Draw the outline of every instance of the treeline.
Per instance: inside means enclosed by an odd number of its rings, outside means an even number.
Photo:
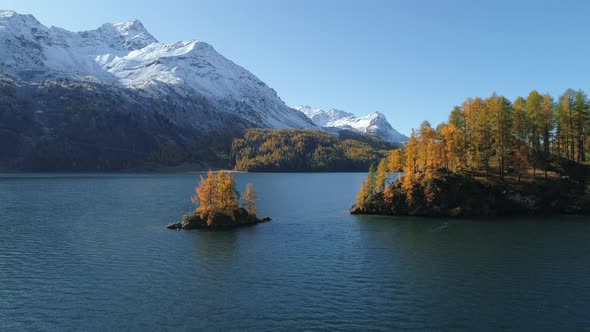
[[[434,128],[425,120],[417,131],[413,130],[405,149],[392,150],[387,158],[383,159],[377,168],[371,170],[357,197],[357,204],[360,208],[373,193],[381,193],[386,201],[393,199],[394,186],[388,186],[389,173],[401,172],[398,184],[408,204],[412,204],[414,193],[420,193],[427,202],[438,196],[441,189],[431,181],[446,172],[468,174],[473,179],[479,177],[505,182],[508,175],[513,183],[519,183],[522,179],[533,180],[551,175],[555,177],[567,176],[581,183],[588,175],[584,164],[588,157],[587,147],[590,143],[590,105],[585,91],[568,89],[556,99],[549,95],[533,91],[526,97],[518,97],[512,102],[504,96],[493,94],[487,98],[469,98],[453,109],[447,121]]]
[[[455,107],[451,113],[448,121],[434,128],[427,122],[423,122],[417,132],[413,131],[405,151],[393,151],[388,164],[395,169],[410,172],[422,171],[438,167],[443,167],[452,171],[484,172],[487,176],[493,169],[502,179],[508,172],[520,176],[526,176],[532,169],[532,178],[536,177],[539,169],[546,177],[548,171],[563,172],[563,165],[568,161],[585,162],[587,158],[586,148],[589,144],[590,118],[588,97],[582,90],[576,91],[569,89],[556,99],[547,94],[541,94],[533,90],[527,98],[519,97],[513,102],[502,96],[495,94],[487,98],[469,98],[459,107]]]
[[[334,135],[316,130],[282,129],[278,130],[258,129],[248,129],[243,138],[235,139],[232,146],[232,154],[236,162],[235,170],[244,171],[366,171],[373,164],[378,162],[387,155],[387,146],[381,141],[366,140],[362,141],[356,139],[340,138]]]

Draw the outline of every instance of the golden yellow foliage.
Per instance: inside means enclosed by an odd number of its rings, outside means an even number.
[[[202,218],[207,217],[210,222],[217,211],[219,204],[219,198],[217,186],[217,176],[211,169],[208,173],[207,178],[201,176],[201,180],[199,184],[195,189],[196,195],[192,197],[192,201],[198,205],[196,212]]]
[[[234,210],[238,208],[238,202],[239,194],[236,188],[234,176],[222,170],[217,175],[218,186],[217,191],[218,194],[219,208],[224,214],[231,215]]]
[[[253,186],[249,183],[248,185],[247,183],[246,189],[244,195],[244,205],[246,209],[249,213],[253,215],[257,213],[257,210],[255,206],[256,202],[256,194]]]
[[[239,208],[238,200],[240,195],[236,188],[235,180],[232,174],[222,170],[217,174],[210,170],[206,177],[201,176],[199,185],[195,189],[196,194],[191,197],[192,202],[197,205],[196,212],[201,218],[206,219],[208,223],[212,222],[213,218],[218,215],[234,216],[234,212]],[[256,210],[255,206],[256,196],[253,186],[250,183],[246,188],[244,205],[250,213],[255,214]]]
[[[389,174],[387,164],[387,159],[383,158],[380,162],[378,166],[376,171],[375,182],[375,189],[379,191],[382,191],[385,187],[387,183],[387,179]]]
[[[403,170],[405,162],[404,155],[404,150],[400,148],[401,149],[397,149],[390,151],[388,158],[388,171],[391,173],[404,171]]]
[[[590,141],[590,103],[586,94],[582,90],[576,91],[570,89],[563,94],[555,105],[552,97],[533,90],[526,99],[521,97],[517,98],[513,104],[506,98],[495,93],[487,98],[469,98],[459,107],[455,107],[449,117],[449,122],[441,124],[434,129],[427,121],[423,122],[417,131],[413,130],[405,149],[391,150],[386,158],[380,162],[376,173],[371,174],[363,184],[357,199],[360,203],[372,194],[374,190],[382,191],[386,202],[393,198],[393,190],[387,185],[387,173],[400,172],[398,183],[407,196],[407,201],[410,205],[418,196],[428,204],[433,204],[437,194],[435,187],[430,180],[442,168],[455,172],[471,171],[472,177],[484,171],[487,178],[491,174],[496,174],[503,181],[506,174],[516,177],[519,181],[530,174],[535,177],[537,168],[543,169],[546,177],[549,169],[562,170],[570,161],[584,162],[588,156],[587,145]]]
[[[390,185],[386,187],[383,192],[383,196],[385,203],[390,204],[393,202],[394,196],[394,191],[392,186]]]
[[[364,207],[367,200],[370,194],[370,191],[366,181],[361,181],[361,188],[359,192],[357,194],[357,198],[356,205],[359,207]]]
[[[306,130],[284,129],[278,130],[248,129],[242,139],[234,139],[232,146],[232,154],[236,161],[235,169],[243,171],[316,171],[365,170],[372,164],[377,164],[386,154],[393,145],[369,137],[359,136],[352,139],[342,135],[338,137],[334,135],[316,130]]]

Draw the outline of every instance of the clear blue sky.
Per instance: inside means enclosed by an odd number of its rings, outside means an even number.
[[[486,96],[495,91],[512,99],[533,89],[557,95],[568,87],[590,89],[590,3],[583,1],[411,1],[253,0],[190,0],[144,1],[110,0],[93,1],[37,0],[0,0],[0,7],[34,15],[45,25],[54,25],[75,31],[93,29],[106,22],[122,21],[138,18],[156,38],[163,42],[196,39],[210,43],[222,54],[251,71],[276,90],[288,105],[306,104],[323,108],[338,108],[359,114],[375,111],[383,112],[397,129],[407,134],[425,118],[434,124],[445,120],[451,108],[470,96]]]

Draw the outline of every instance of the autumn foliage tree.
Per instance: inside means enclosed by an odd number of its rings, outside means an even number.
[[[236,188],[235,180],[232,174],[224,171],[219,171],[217,174],[210,170],[206,177],[201,176],[199,185],[195,189],[195,194],[191,198],[192,202],[197,205],[196,213],[201,218],[207,220],[208,224],[212,223],[214,217],[218,215],[234,216],[234,212],[240,207],[238,203],[240,195]],[[255,202],[256,198],[253,186],[248,184],[245,194],[245,199],[244,204],[250,214],[256,214]]]
[[[211,169],[205,179],[202,175],[199,185],[195,189],[196,194],[191,199],[193,203],[197,205],[196,213],[203,219],[207,218],[210,222],[217,211],[219,204],[219,200],[217,186],[218,179],[216,174]]]
[[[391,173],[396,172],[400,172],[403,170],[405,163],[404,154],[404,150],[400,148],[391,151],[387,159],[388,171],[389,172]]]
[[[376,192],[377,186],[377,182],[378,176],[377,171],[374,165],[371,165],[366,179],[361,182],[361,189],[357,195],[357,203],[356,201],[357,206],[364,206],[367,201],[372,194]]]
[[[236,188],[235,179],[231,174],[221,170],[217,176],[217,188],[219,208],[224,214],[231,215],[234,210],[238,208],[238,200],[240,195]]]
[[[380,162],[376,172],[372,170],[367,178],[362,184],[357,200],[357,205],[366,202],[369,197],[379,190],[390,199],[394,196],[390,188],[386,193],[391,173],[400,172],[399,181],[410,203],[420,193],[425,200],[432,200],[436,191],[425,184],[420,192],[415,190],[421,181],[428,181],[436,170],[443,169],[453,172],[468,172],[474,177],[496,175],[499,180],[504,181],[506,176],[510,176],[519,182],[524,178],[536,178],[539,169],[543,170],[545,178],[551,170],[558,173],[566,162],[584,162],[588,159],[587,145],[590,141],[590,103],[586,94],[582,91],[567,89],[556,101],[548,94],[542,94],[534,90],[525,98],[519,96],[513,103],[505,97],[495,93],[487,98],[469,98],[459,106],[453,108],[447,123],[442,123],[434,129],[427,121],[423,122],[417,131],[413,130],[404,149],[391,150],[384,161]]]
[[[252,214],[256,214],[257,210],[255,205],[257,200],[255,191],[253,185],[249,183],[248,185],[247,183],[246,189],[244,195],[244,206],[249,213]]]
[[[382,159],[378,165],[375,176],[375,189],[381,191],[385,188],[388,177],[389,172],[388,171],[388,164],[387,159]]]

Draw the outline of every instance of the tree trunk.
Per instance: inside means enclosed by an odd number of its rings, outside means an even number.
[[[544,174],[545,179],[547,179],[548,176],[547,165],[545,165]]]

